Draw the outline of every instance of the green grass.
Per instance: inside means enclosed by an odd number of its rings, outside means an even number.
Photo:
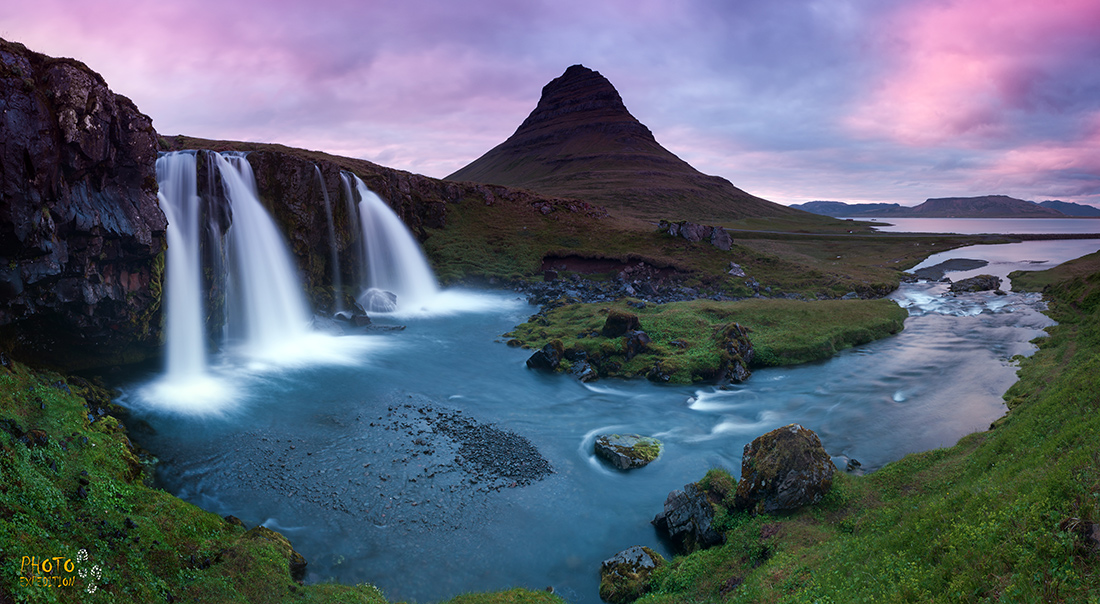
[[[811,302],[788,300],[750,299],[733,302],[699,300],[647,306],[641,309],[627,306],[627,300],[606,304],[572,304],[559,307],[537,316],[506,334],[528,347],[537,349],[553,340],[560,340],[565,348],[584,350],[588,355],[615,361],[621,367],[606,374],[623,377],[646,375],[657,363],[675,384],[715,378],[723,359],[718,337],[725,325],[735,322],[747,327],[755,350],[754,367],[790,365],[825,359],[846,348],[863,344],[900,331],[907,313],[890,300],[830,300]],[[622,338],[606,338],[598,334],[611,309],[638,314],[642,329],[652,338],[647,351],[629,360],[625,359]]]
[[[1095,272],[1100,258],[1094,255],[1043,275],[1030,275],[1031,282],[1045,284],[1053,318],[1058,321],[1033,357],[1020,360],[1020,381],[1005,394],[1011,410],[991,431],[966,436],[954,447],[911,455],[863,478],[837,474],[831,494],[819,506],[776,517],[750,517],[723,510],[718,517],[729,538],[726,546],[676,559],[655,578],[654,592],[641,602],[1100,602],[1100,552],[1091,552],[1073,527],[1100,521],[1100,386],[1100,274]],[[702,482],[715,483],[713,474]]]

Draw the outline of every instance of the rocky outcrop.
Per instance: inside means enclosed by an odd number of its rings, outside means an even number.
[[[664,565],[666,561],[660,554],[645,546],[633,546],[602,562],[601,567],[600,595],[601,599],[612,604],[623,604],[635,601],[649,591],[651,574],[657,568]]]
[[[595,437],[594,450],[595,454],[620,470],[626,470],[643,467],[655,460],[660,456],[662,449],[662,443],[655,438],[642,436],[637,434],[602,434]]]
[[[733,243],[732,238],[724,228],[693,223],[685,221],[673,222],[661,220],[658,226],[658,230],[674,237],[681,237],[691,242],[705,241],[724,251],[729,251]]]
[[[724,543],[724,535],[712,526],[715,512],[712,502],[708,499],[707,492],[694,483],[686,485],[683,490],[673,490],[667,497],[662,510],[653,520],[652,524],[675,545],[678,551],[687,553]]]
[[[950,285],[949,290],[957,293],[986,291],[999,290],[1002,280],[998,277],[992,275],[984,274],[954,282]]]
[[[151,122],[129,99],[113,93],[101,76],[76,60],[50,58],[0,39],[0,182],[0,343],[24,360],[48,363],[72,369],[140,360],[158,351],[161,327],[160,298],[166,220],[158,205],[155,171],[156,135]]]
[[[752,373],[748,368],[755,356],[754,348],[748,336],[749,330],[737,323],[729,323],[717,333],[718,345],[721,356],[721,363],[718,377],[719,381],[728,381],[734,383],[740,383],[748,379]]]
[[[831,488],[835,466],[815,433],[797,424],[791,424],[758,437],[744,447],[741,476],[736,493],[735,504],[737,508],[754,513],[770,513],[797,508],[819,502]]]

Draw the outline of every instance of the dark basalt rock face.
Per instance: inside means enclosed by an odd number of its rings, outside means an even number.
[[[0,344],[21,359],[48,363],[71,369],[137,361],[158,351],[161,328],[160,297],[166,220],[158,205],[155,171],[156,135],[151,122],[129,99],[112,93],[101,76],[76,60],[45,57],[18,44],[0,40],[0,263]]]
[[[725,539],[724,535],[715,529],[712,525],[715,515],[714,503],[709,500],[707,492],[695,483],[690,483],[681,490],[674,490],[668,494],[662,510],[652,521],[653,525],[674,544],[679,552],[688,553],[723,543]]]
[[[741,477],[736,490],[736,507],[754,513],[773,513],[797,508],[819,502],[831,488],[835,466],[815,433],[796,423],[772,431],[755,439],[744,447]]]
[[[549,195],[578,198],[638,217],[652,219],[663,217],[670,207],[680,214],[674,219],[734,219],[755,216],[793,215],[799,212],[750,195],[720,177],[704,175],[660,145],[650,130],[628,111],[615,87],[600,73],[575,64],[545,86],[537,106],[511,137],[467,166],[448,176],[446,180],[482,182],[523,188]]]

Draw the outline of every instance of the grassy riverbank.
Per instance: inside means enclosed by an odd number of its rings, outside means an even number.
[[[1049,329],[1050,337],[1038,341],[1040,349],[1032,358],[1020,359],[1020,381],[1005,394],[1010,411],[989,430],[963,438],[956,446],[909,456],[865,477],[839,476],[826,502],[814,508],[776,517],[751,517],[722,513],[719,518],[729,538],[726,545],[678,559],[657,573],[653,592],[640,601],[648,604],[682,602],[1100,602],[1100,553],[1081,532],[1100,519],[1100,392],[1096,376],[1100,374],[1100,255],[1094,254],[1046,272],[1026,275],[1013,281],[1016,289],[1043,287],[1058,325]]]
[[[714,378],[722,362],[722,334],[724,326],[736,322],[749,329],[749,338],[755,349],[754,367],[790,365],[826,359],[843,349],[864,344],[900,331],[907,313],[891,300],[829,300],[810,302],[787,300],[748,299],[734,302],[696,300],[635,308],[626,300],[603,304],[572,304],[555,308],[534,317],[506,335],[531,348],[540,348],[552,340],[560,340],[564,348],[584,350],[589,357],[597,356],[614,361],[620,368],[609,375],[621,377],[643,376],[658,363],[674,384]],[[598,334],[611,310],[638,315],[641,328],[653,339],[645,351],[629,359],[625,357],[623,338],[605,338]]]

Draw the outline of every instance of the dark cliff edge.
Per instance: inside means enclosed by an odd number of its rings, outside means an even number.
[[[128,99],[111,91],[102,77],[77,60],[48,58],[16,43],[0,40],[0,223],[0,346],[25,361],[76,369],[139,361],[159,351],[161,332],[160,293],[166,221],[158,205],[155,171],[156,137],[151,120]]]

